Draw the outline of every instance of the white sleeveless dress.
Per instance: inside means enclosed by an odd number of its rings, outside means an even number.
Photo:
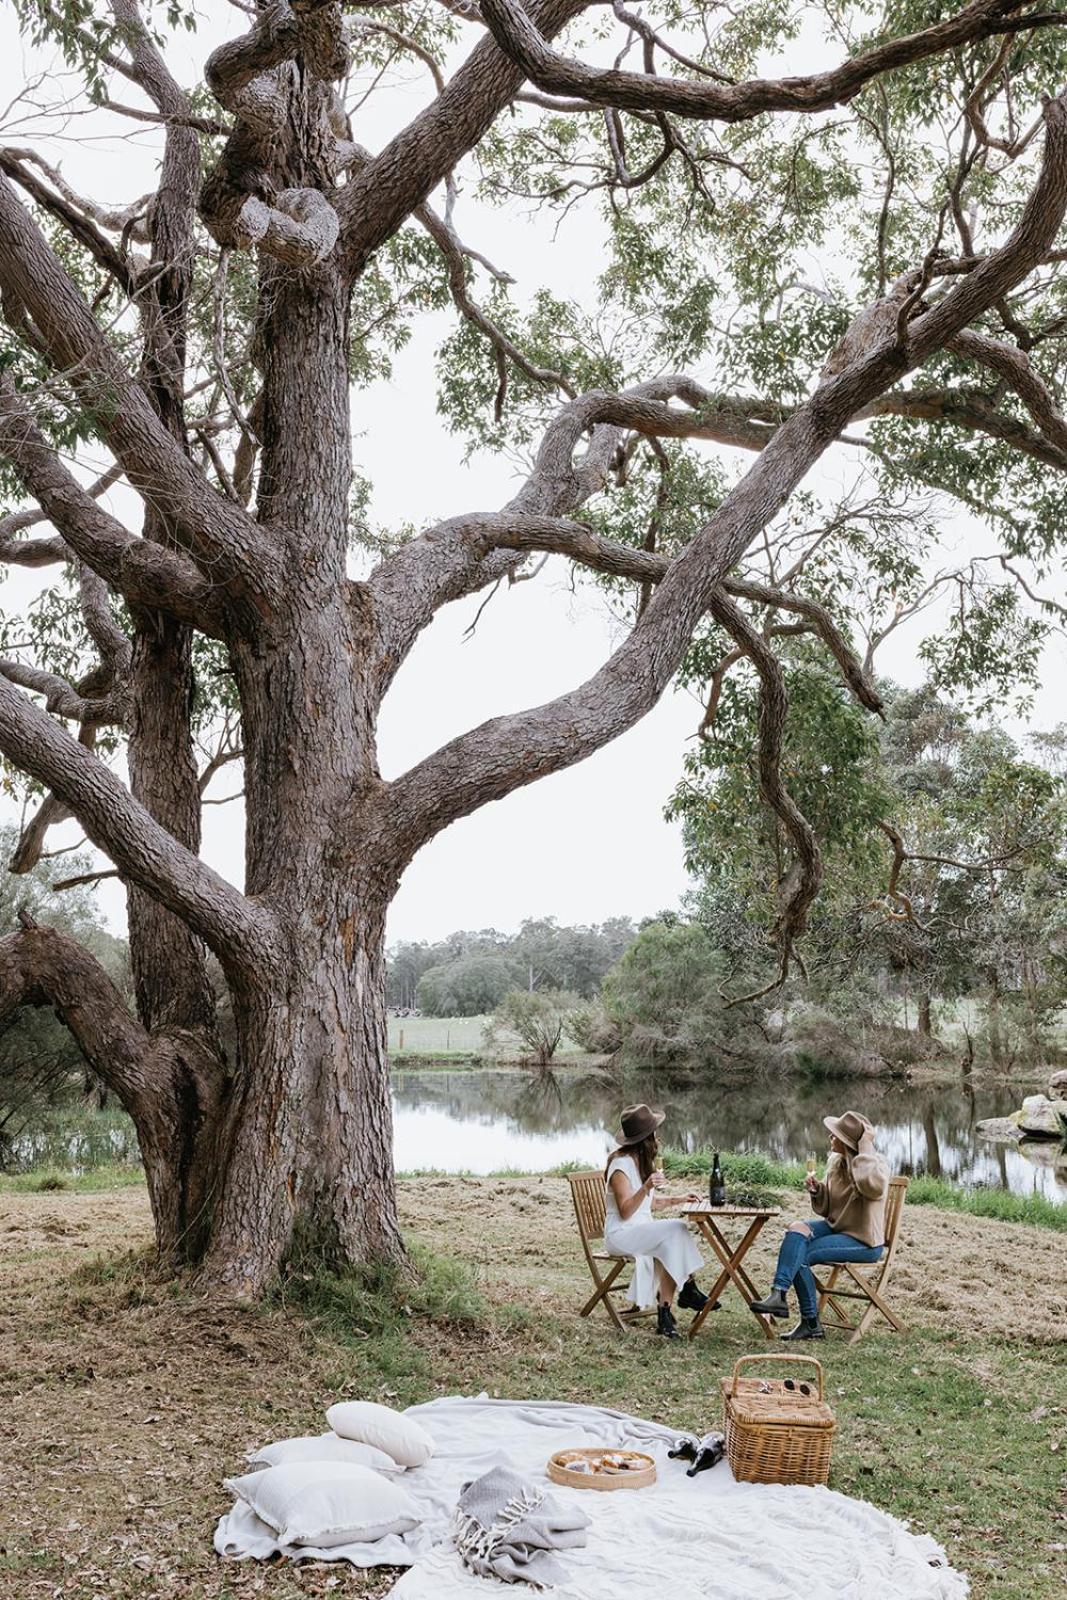
[[[626,1221],[621,1218],[610,1181],[614,1172],[621,1172],[636,1191],[642,1182],[636,1159],[624,1154],[613,1158],[606,1173],[605,1249],[611,1253],[633,1258],[635,1263],[628,1299],[635,1305],[644,1308],[656,1305],[654,1264],[657,1259],[679,1288],[705,1264],[687,1223],[680,1219],[658,1219],[653,1216],[651,1194],[647,1194],[639,1207]]]

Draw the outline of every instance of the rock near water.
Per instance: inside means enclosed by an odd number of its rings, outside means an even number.
[[[1023,1134],[1056,1138],[1067,1138],[1067,1098],[1052,1098],[1038,1094],[1025,1097],[1021,1108],[1011,1119]]]

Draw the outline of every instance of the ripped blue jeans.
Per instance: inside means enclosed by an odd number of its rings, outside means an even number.
[[[825,1219],[811,1219],[806,1223],[810,1236],[797,1231],[787,1231],[782,1241],[773,1287],[784,1292],[795,1286],[802,1318],[813,1319],[817,1314],[817,1289],[810,1268],[815,1265],[842,1262],[874,1263],[881,1259],[885,1246],[868,1246],[851,1235],[836,1232]]]

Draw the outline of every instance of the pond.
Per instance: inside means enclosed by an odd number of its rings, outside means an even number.
[[[1026,1090],[980,1087],[969,1093],[959,1085],[912,1087],[895,1082],[863,1081],[820,1083],[791,1080],[703,1081],[680,1086],[654,1075],[628,1079],[625,1100],[645,1100],[668,1111],[665,1138],[675,1147],[760,1152],[772,1158],[802,1160],[809,1150],[824,1152],[823,1113],[853,1107],[867,1114],[878,1129],[878,1143],[897,1172],[938,1175],[963,1184],[1002,1188],[1018,1194],[1040,1193],[1067,1204],[1067,1152],[1053,1144],[1030,1144],[1020,1149],[983,1140],[975,1132],[976,1121],[1013,1112]],[[439,1070],[394,1072],[395,1155],[398,1171],[435,1169],[481,1173],[505,1169],[540,1170],[567,1162],[601,1164],[623,1095],[605,1076],[567,1069],[545,1080],[514,1070]],[[25,1170],[85,1171],[107,1163],[135,1162],[138,1158],[133,1126],[120,1112],[66,1112],[48,1125],[26,1131],[15,1141],[8,1165]]]
[[[888,1081],[817,1082],[769,1079],[674,1085],[651,1074],[627,1080],[625,1100],[644,1100],[668,1112],[664,1136],[672,1146],[762,1153],[770,1158],[802,1160],[809,1151],[824,1152],[827,1140],[821,1116],[851,1107],[864,1112],[877,1127],[879,1147],[897,1172],[938,1176],[963,1184],[1002,1188],[1021,1195],[1039,1193],[1067,1204],[1067,1151],[1055,1144],[1029,1143],[1021,1149],[983,1140],[974,1129],[978,1120],[1011,1114],[1029,1089],[980,1087],[968,1092],[958,1085],[916,1087]],[[482,1173],[508,1167],[535,1171],[573,1160],[595,1166],[603,1161],[622,1098],[618,1089],[603,1077],[564,1071],[544,1081],[514,1071],[394,1072],[394,1112],[397,1168],[404,1170],[427,1168]]]

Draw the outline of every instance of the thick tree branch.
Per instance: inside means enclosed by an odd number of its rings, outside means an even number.
[[[431,194],[469,150],[474,148],[521,87],[524,74],[488,36],[479,43],[439,96],[348,182],[335,198],[341,225],[341,249],[349,276],[356,277],[369,258]],[[586,8],[587,0],[533,0],[531,11],[544,37],[550,38]]]
[[[80,822],[88,837],[115,862],[121,873],[186,922],[214,951],[229,972],[259,966],[277,952],[278,930],[272,914],[244,896],[173,839],[130,794],[114,773],[17,689],[0,676],[0,750],[22,770],[49,786]]]
[[[1060,449],[1045,432],[1030,428],[1017,417],[1003,410],[986,394],[971,389],[913,389],[892,392],[864,409],[864,417],[896,416],[915,421],[937,421],[1003,441],[1013,449],[1060,471],[1067,470],[1067,449]],[[951,345],[958,345],[960,337]]]
[[[222,636],[223,596],[185,558],[153,542],[136,537],[104,510],[64,467],[36,425],[28,407],[9,374],[0,374],[0,454],[12,464],[26,487],[72,551],[132,604],[169,612],[182,620],[194,622],[208,634]],[[55,541],[37,541],[51,552]]]
[[[76,940],[50,927],[39,926],[27,918],[22,928],[0,940],[0,1027],[22,1006],[52,1005],[103,1082],[117,1094],[126,1109],[138,1112],[148,1099],[165,1091],[170,1046],[154,1040],[131,1013],[123,997],[98,961]]]
[[[11,683],[44,696],[47,710],[57,716],[75,720],[87,726],[123,725],[126,716],[122,697],[87,698],[73,685],[57,674],[13,660],[0,658],[0,674]]]
[[[27,165],[27,161],[34,159],[32,152],[0,147],[0,170],[19,185],[40,207],[61,222],[73,239],[85,248],[101,268],[112,276],[129,298],[133,299],[137,292],[137,272],[126,256],[104,234],[93,219],[80,210],[64,195],[53,192]]]
[[[576,96],[595,104],[629,110],[653,110],[698,119],[738,122],[769,112],[819,112],[848,102],[873,78],[1002,32],[1005,19],[1023,8],[1027,0],[977,0],[953,16],[923,31],[894,38],[863,52],[829,71],[804,77],[758,80],[735,83],[688,82],[655,74],[596,69],[552,51],[534,19],[517,0],[482,0],[481,11],[496,41],[537,87],[553,95]],[[1041,18],[1033,18],[1032,26],[1042,26]]]
[[[335,246],[341,224],[331,199],[323,192],[343,165],[343,112],[330,85],[346,74],[348,63],[340,5],[331,0],[272,0],[258,11],[247,35],[218,47],[205,64],[207,82],[218,101],[237,118],[225,148],[201,195],[201,216],[222,247],[257,247],[293,268],[308,269],[325,260]],[[289,104],[282,76],[298,57],[301,72],[314,81],[318,114],[323,122],[323,154],[333,145],[319,175],[323,188],[308,180],[317,175],[305,172],[301,186],[278,188],[266,176],[289,138]]]
[[[1031,365],[1025,353],[1017,348],[973,330],[966,330],[947,343],[953,353],[982,364],[997,373],[1022,400],[1042,436],[1055,452],[1059,464],[1067,466],[1067,422],[1046,385]]]
[[[503,512],[458,517],[436,526],[380,563],[368,582],[381,640],[382,693],[417,635],[441,606],[498,580],[513,564],[500,551],[562,550],[567,540],[575,551],[585,534],[584,551],[594,566],[594,555],[610,564],[600,569],[643,578],[660,575],[655,560],[645,568],[623,571],[617,563],[636,554],[625,546],[612,549],[576,524],[558,522],[603,486],[616,448],[626,430],[648,437],[699,438],[763,449],[775,430],[761,419],[780,416],[779,409],[762,401],[714,396],[686,375],[666,375],[616,396],[593,390],[564,406],[545,433],[530,477]],[[576,460],[575,450],[588,437],[585,454]],[[683,401],[686,410],[669,404],[671,398]]]
[[[0,286],[26,310],[45,343],[50,358],[94,416],[98,428],[145,503],[157,507],[202,571],[258,616],[262,614],[279,584],[275,554],[252,518],[213,491],[160,421],[140,383],[129,373],[96,324],[87,305],[17,198],[9,181],[0,174]]]
[[[629,728],[654,705],[674,675],[695,628],[727,574],[852,416],[991,306],[1040,264],[1053,244],[1067,208],[1067,103],[1061,97],[1046,106],[1046,137],[1042,169],[1018,225],[1004,245],[959,281],[936,307],[909,323],[907,342],[901,346],[894,334],[843,372],[824,381],[807,402],[782,424],[745,476],[683,552],[675,558],[627,640],[595,675],[579,688],[540,708],[492,720],[450,742],[393,783],[387,799],[396,840],[409,855],[448,823],[534,779],[575,763]]]

